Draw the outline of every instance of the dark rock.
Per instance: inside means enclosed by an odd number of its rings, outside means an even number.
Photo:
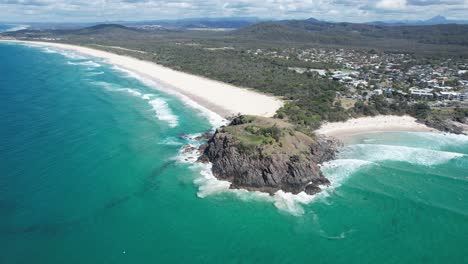
[[[321,172],[318,164],[335,158],[337,150],[340,145],[337,141],[327,138],[319,138],[315,141],[309,137],[310,142],[315,142],[309,146],[310,152],[293,155],[281,151],[270,153],[264,153],[264,149],[260,146],[252,151],[245,151],[236,137],[222,129],[218,129],[209,141],[201,148],[202,154],[198,161],[213,163],[212,169],[213,173],[218,179],[230,181],[232,183],[231,188],[252,190],[256,190],[272,194],[277,191],[280,190],[296,194],[303,191],[309,194],[314,194],[321,191],[319,185],[328,185],[330,183]],[[243,120],[238,120],[234,119],[230,126],[234,125],[243,124]]]
[[[321,191],[320,187],[316,186],[317,185],[310,184],[305,187],[305,192],[310,195],[313,195],[320,192]]]
[[[465,132],[462,124],[457,125],[458,122],[453,122],[455,121],[447,120],[431,119],[425,121],[425,124],[430,127],[434,128],[440,131],[457,134],[464,134]]]
[[[200,140],[208,140],[212,137],[213,133],[209,131],[208,131],[204,133],[199,136],[194,138],[194,139],[199,141]]]

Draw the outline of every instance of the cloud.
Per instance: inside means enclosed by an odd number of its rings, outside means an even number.
[[[463,19],[468,11],[468,0],[164,0],[28,0],[0,0],[0,19],[11,21],[84,21],[141,20],[174,19],[194,17],[211,17],[252,16],[276,19],[297,19],[313,17],[324,20],[347,21],[355,22],[390,19],[426,19],[432,16],[440,14],[456,19]]]
[[[406,8],[407,6],[407,0],[382,0],[378,2],[377,2],[375,6],[380,9],[393,10],[402,10]]]
[[[420,6],[439,5],[457,5],[462,4],[466,1],[462,0],[409,0],[408,3],[410,5]]]

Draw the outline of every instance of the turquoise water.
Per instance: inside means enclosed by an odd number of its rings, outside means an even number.
[[[181,147],[186,143],[198,144],[192,137],[211,128],[218,120],[201,109],[190,107],[190,102],[168,93],[161,87],[112,67],[99,60],[82,57],[76,54],[49,49],[0,43],[0,263],[305,263],[468,263],[465,251],[468,233],[468,137],[420,133],[385,133],[364,135],[353,138],[337,160],[324,165],[323,170],[334,184],[312,200],[308,197],[281,195],[270,197],[253,193],[226,191],[226,184],[212,179],[205,167],[183,161],[191,156],[179,154]]]

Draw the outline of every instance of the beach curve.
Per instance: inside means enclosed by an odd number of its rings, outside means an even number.
[[[413,117],[406,115],[402,116],[392,115],[378,115],[380,116],[355,118],[342,122],[333,122],[325,123],[315,132],[318,134],[335,137],[342,140],[360,134],[376,132],[396,132],[400,131],[419,132],[438,132],[437,130],[420,123]]]

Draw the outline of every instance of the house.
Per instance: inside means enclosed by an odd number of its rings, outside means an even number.
[[[434,97],[433,90],[433,89],[426,88],[422,89],[419,89],[415,87],[413,87],[409,89],[410,91],[411,97],[417,99],[431,99]]]
[[[460,94],[457,92],[447,92],[443,91],[439,93],[440,98],[445,100],[449,100],[458,99]]]

